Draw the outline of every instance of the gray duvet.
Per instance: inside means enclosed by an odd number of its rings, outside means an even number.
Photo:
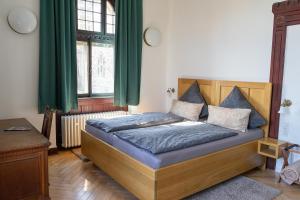
[[[238,134],[232,130],[204,123],[198,122],[194,122],[186,121],[188,122],[183,122],[165,125],[155,126],[146,128],[134,129],[120,131],[112,133],[121,139],[132,144],[132,145],[150,152],[154,154],[158,154],[181,149],[222,139],[233,136],[238,135]]]
[[[184,120],[183,118],[170,113],[150,112],[148,113],[138,114],[136,115],[132,115],[110,119],[95,119],[87,120],[87,124],[91,126],[99,129],[104,131],[105,132],[111,132],[125,130],[131,129],[142,128],[153,126],[156,126],[165,124],[169,124],[182,121]]]

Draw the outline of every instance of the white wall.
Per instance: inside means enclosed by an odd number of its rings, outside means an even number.
[[[168,21],[170,4],[170,0],[144,0],[144,29],[150,26],[156,27],[161,31],[162,35],[162,43],[157,47],[148,47],[144,42],[143,45],[142,76],[141,83],[141,100],[140,104],[137,109],[137,112],[156,111],[165,111],[166,107],[166,103],[165,99],[167,94],[166,91],[166,73],[167,51],[167,45]]]
[[[167,70],[167,87],[173,87],[177,88],[177,77],[192,77],[227,80],[256,81],[261,81],[265,82],[269,81],[273,24],[272,4],[278,0],[212,0],[208,1],[204,0],[172,0],[170,13]],[[299,69],[298,55],[299,49],[299,38],[300,26],[289,27],[288,32],[285,69],[283,94],[283,98],[287,98],[292,100],[294,104],[290,109],[290,112],[281,116],[279,139],[285,140],[294,143],[300,143],[300,139],[298,131],[299,127],[299,93],[295,84],[298,79]],[[282,164],[282,159],[277,162],[276,171],[280,171]],[[167,106],[170,106],[170,99],[167,99]],[[300,158],[295,155],[294,161]]]
[[[38,17],[39,13],[39,0],[1,0],[0,5],[0,85],[0,119],[10,118],[25,117],[39,129],[41,129],[43,119],[43,115],[38,115],[37,106],[38,76],[38,56],[39,34],[38,27],[33,34],[21,35],[14,32],[9,26],[7,22],[7,16],[10,10],[15,7],[25,7],[31,9]],[[51,137],[52,147],[56,147],[54,133],[55,126],[53,127]]]
[[[168,53],[167,86],[177,88],[177,77],[199,77],[211,79],[253,81],[269,81],[270,62],[271,52],[273,23],[272,4],[278,0],[275,0],[194,0],[173,0],[170,17],[170,36]]]

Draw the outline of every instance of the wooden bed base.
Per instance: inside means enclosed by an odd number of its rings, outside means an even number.
[[[110,145],[82,130],[82,153],[86,156],[97,166],[137,197],[144,200],[176,200],[190,195],[226,180],[264,164],[264,158],[257,154],[257,141],[255,141],[237,146],[200,157],[155,170],[134,159]]]
[[[82,153],[88,157],[91,161],[138,198],[145,200],[174,200],[183,198],[205,189],[257,167],[265,165],[265,159],[257,153],[258,140],[236,146],[220,151],[175,164],[155,170],[115,148],[85,131],[82,131]],[[268,122],[269,118],[271,97],[271,83],[258,83],[242,82],[189,79],[179,79],[178,92],[179,97],[195,80],[199,83],[202,93],[209,104],[214,105],[218,105],[230,92],[234,86],[238,86],[242,91],[244,95],[252,104],[264,117]],[[268,133],[268,123],[263,129],[266,136]]]

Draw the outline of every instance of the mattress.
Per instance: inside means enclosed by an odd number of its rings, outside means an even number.
[[[111,133],[107,133],[101,130],[90,125],[86,124],[85,126],[85,130],[92,135],[99,139],[100,139],[105,142],[111,145],[113,145],[113,137],[116,137]]]
[[[165,167],[170,165],[188,160],[205,155],[226,149],[235,146],[253,141],[259,139],[263,137],[263,131],[260,129],[253,129],[249,130],[245,133],[235,131],[239,134],[238,135],[204,144],[194,146],[187,148],[159,154],[153,154],[149,152],[139,148],[117,137],[112,134],[104,132],[88,125],[86,125],[86,131],[105,142],[111,145],[135,159],[152,168],[157,169]]]

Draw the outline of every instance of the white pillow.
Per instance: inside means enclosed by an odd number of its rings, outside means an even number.
[[[244,132],[246,131],[248,126],[249,118],[251,111],[251,109],[243,109],[237,108],[231,109],[233,108],[227,108],[212,106],[209,105],[208,108],[209,115],[208,116],[207,123],[227,128]]]
[[[173,100],[172,108],[171,108],[170,112],[174,114],[182,117],[193,121],[197,121],[199,120],[199,116],[201,112],[204,105],[205,104],[201,104],[191,103],[183,101]]]

